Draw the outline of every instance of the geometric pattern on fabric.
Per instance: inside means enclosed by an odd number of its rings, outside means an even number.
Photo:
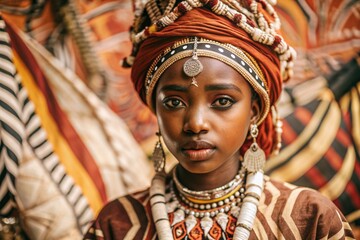
[[[87,200],[84,196],[80,187],[75,184],[73,178],[66,173],[64,166],[60,163],[58,155],[54,151],[52,145],[48,140],[46,131],[42,128],[41,121],[37,115],[33,104],[28,98],[26,89],[21,87],[21,99],[22,109],[24,109],[23,120],[25,124],[25,128],[27,139],[26,139],[37,159],[41,161],[43,166],[49,174],[51,179],[58,187],[60,191],[68,202],[69,206],[72,206],[78,224],[81,231],[84,231],[88,225],[89,221],[93,218],[94,215]]]
[[[294,65],[294,75],[285,87],[285,91],[278,105],[279,111],[284,118],[283,146],[279,156],[271,158],[268,162],[267,170],[270,176],[304,186],[310,187],[318,190],[328,197],[341,209],[348,221],[360,227],[360,168],[359,164],[360,144],[360,97],[360,77],[359,58],[360,48],[359,1],[335,0],[324,1],[308,0],[291,1],[279,0],[276,5],[282,24],[282,31],[288,43],[296,49],[298,55]],[[324,95],[331,91],[332,96],[324,99]]]
[[[84,231],[93,217],[92,211],[82,193],[82,191],[66,173],[63,166],[59,162],[58,156],[54,152],[51,143],[48,142],[47,135],[41,125],[41,121],[37,115],[34,104],[30,100],[28,96],[27,91],[22,85],[21,81],[21,76],[16,72],[14,62],[11,60],[14,58],[10,44],[10,38],[8,34],[5,30],[5,22],[1,19],[0,23],[1,39],[0,43],[3,51],[1,55],[1,73],[8,76],[1,77],[1,95],[0,99],[2,113],[0,118],[1,120],[1,156],[0,163],[3,168],[1,174],[1,190],[0,195],[1,209],[1,216],[8,216],[15,207],[15,203],[10,201],[18,196],[15,185],[16,178],[16,174],[24,154],[23,146],[25,141],[31,148],[36,157],[41,161],[43,166],[50,175],[50,179],[58,186],[58,188],[73,210],[73,214],[77,220],[79,231]],[[13,72],[6,72],[6,68],[13,68]],[[13,89],[16,85],[17,89]],[[7,192],[6,187],[9,189]]]
[[[86,149],[88,154],[86,159],[83,151],[78,151],[77,156],[83,166],[88,165],[86,168],[91,177],[91,181],[96,182],[103,182],[97,184],[99,191],[101,184],[105,186],[105,201],[112,199],[130,192],[138,191],[149,185],[150,179],[150,174],[152,169],[146,156],[141,148],[131,134],[126,124],[86,87],[80,79],[68,69],[59,68],[60,62],[49,55],[43,47],[35,42],[31,41],[24,35],[23,35],[36,59],[41,64],[46,67],[42,68],[44,74],[48,77],[51,88],[57,95],[59,105],[58,107],[68,119],[68,124],[79,137],[76,141],[72,140],[74,134],[68,134],[71,141],[71,147],[76,150],[81,147]],[[139,174],[139,169],[141,169],[142,174]],[[61,129],[65,126],[60,125]],[[83,144],[79,146],[80,141]]]
[[[359,104],[359,92],[356,87],[352,92],[343,97],[349,107],[348,111],[341,109],[338,102],[325,97],[311,102],[303,106],[295,107],[293,113],[284,118],[283,123],[283,146],[279,155],[272,157],[267,161],[266,170],[267,174],[275,179],[292,183],[299,186],[305,186],[318,190],[334,202],[348,219],[351,223],[360,224],[360,215],[358,211],[360,208],[360,162],[359,147],[354,141],[352,136],[355,136],[352,126],[357,123],[358,119],[352,123],[352,117],[359,118],[351,108],[352,107]],[[353,98],[357,95],[357,99]]]
[[[250,234],[250,239],[295,239],[354,239],[352,234],[350,225],[340,211],[336,208],[329,208],[328,204],[332,204],[330,200],[317,192],[309,188],[299,187],[286,183],[277,182],[265,177],[266,181],[265,187],[261,197],[253,228]],[[122,197],[107,204],[89,230],[84,239],[95,239],[99,240],[108,239],[141,239],[145,240],[153,239],[157,239],[155,227],[152,217],[148,191],[144,191],[136,194],[129,195]],[[190,234],[178,234],[181,232],[186,232],[186,225],[183,221],[175,224],[173,228],[174,239],[202,239],[203,231],[200,226],[199,223],[191,229]],[[229,239],[227,234],[218,234],[223,230],[215,223],[209,233],[209,237],[204,239]],[[226,228],[228,232],[233,232],[236,224],[236,218],[230,217]],[[168,180],[167,187],[169,188],[172,183]],[[168,220],[172,221],[171,213]],[[330,223],[327,219],[333,219]]]
[[[0,8],[5,18],[16,23],[18,27],[49,50],[54,57],[78,75],[87,86],[94,87],[94,90],[99,90],[99,84],[90,84],[92,78],[89,73],[99,71],[106,73],[107,85],[105,100],[109,107],[124,120],[138,142],[142,142],[155,135],[156,129],[156,119],[149,109],[141,102],[132,86],[128,69],[124,70],[119,62],[130,53],[131,48],[128,31],[133,16],[131,0],[119,1],[96,1],[89,4],[80,0],[66,1],[42,1],[5,1],[0,2]],[[86,40],[82,41],[82,34]],[[153,141],[150,144],[152,149]]]
[[[9,36],[5,30],[5,22],[0,18],[0,214],[3,216],[9,216],[15,206],[15,198],[16,192],[15,187],[19,164],[22,158],[22,143],[25,133],[24,126],[20,118],[20,114],[22,107],[18,101],[19,87],[19,81],[13,61],[13,58],[9,41]]]
[[[149,185],[150,167],[145,154],[132,136],[125,124],[68,69],[64,69],[61,64],[45,54],[20,32],[17,32],[5,18],[8,52],[13,55],[9,58],[3,57],[6,62],[0,66],[0,73],[9,66],[14,69],[13,79],[1,78],[0,85],[1,97],[1,160],[0,165],[1,179],[11,179],[11,185],[5,181],[1,181],[0,196],[1,207],[8,207],[1,211],[1,217],[8,216],[13,208],[19,215],[20,225],[31,239],[80,239],[97,213],[106,202],[131,191],[142,189]],[[17,138],[21,140],[21,144],[14,144],[14,140],[2,129],[4,125]],[[8,158],[4,160],[4,152],[10,154]],[[12,116],[9,112],[18,114],[18,118]],[[6,151],[7,144],[12,148]],[[7,96],[13,94],[12,98]]]
[[[360,8],[360,1],[338,0],[319,1],[315,0],[300,0],[296,1],[278,0],[275,8],[279,15],[282,25],[282,29],[283,35],[289,45],[294,47],[298,53],[294,66],[295,73],[289,83],[291,85],[311,80],[320,77],[325,77],[337,70],[354,57],[360,50],[360,29],[358,9]],[[305,94],[311,94],[312,89],[311,85],[311,90]]]

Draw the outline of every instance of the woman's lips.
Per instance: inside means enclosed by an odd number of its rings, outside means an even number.
[[[199,160],[197,161],[205,160],[209,159],[211,155],[212,155],[215,150],[213,149],[206,149],[192,150],[188,149],[190,150],[182,150],[185,155],[191,160]]]
[[[211,156],[215,151],[215,146],[205,141],[192,141],[187,143],[182,147],[182,151],[186,157],[187,157],[191,160],[197,160],[199,161],[209,159]]]

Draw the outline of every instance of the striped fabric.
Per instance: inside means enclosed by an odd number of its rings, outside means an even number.
[[[298,83],[310,80],[320,76],[324,77],[331,73],[340,69],[342,65],[346,63],[359,53],[360,49],[360,33],[359,16],[360,2],[355,0],[329,0],[325,1],[311,0],[300,0],[294,1],[278,0],[276,8],[282,23],[282,32],[288,43],[296,49],[298,56],[294,65],[294,75],[288,84],[294,85]]]
[[[61,68],[61,64],[46,54],[43,48],[25,37],[21,38],[7,22],[0,18],[0,124],[0,216],[9,216],[19,211],[22,226],[31,239],[81,239],[90,222],[106,202],[120,195],[146,187],[149,183],[150,169],[146,157],[124,123],[113,113],[69,70]],[[142,169],[142,173],[138,174],[138,169]]]
[[[267,171],[270,176],[276,179],[293,183],[300,186],[305,186],[317,189],[335,203],[342,211],[350,222],[357,223],[360,219],[360,167],[359,146],[354,143],[352,130],[358,129],[359,121],[359,110],[360,83],[353,91],[341,100],[345,110],[347,108],[351,109],[343,114],[337,102],[333,100],[328,100],[325,95],[319,100],[313,101],[303,106],[296,107],[294,112],[286,117],[284,121],[283,147],[279,155],[270,159],[267,163]]]
[[[332,202],[317,192],[310,189],[272,181],[267,178],[264,192],[261,197],[259,207],[255,221],[254,227],[250,236],[250,240],[259,239],[263,240],[270,239],[285,239],[289,240],[296,239],[355,239],[352,234],[351,229],[341,212],[334,206]],[[89,230],[84,239],[117,239],[121,240],[140,239],[148,240],[153,239],[157,239],[154,224],[152,220],[151,210],[148,191],[144,191],[136,194],[126,196],[113,201],[107,205],[100,213],[97,219]],[[220,227],[216,222],[209,232],[209,236],[206,237],[200,227],[194,227],[189,234],[189,238],[182,237],[178,238],[175,237],[176,228],[181,222],[175,225],[173,229],[174,239],[212,239],[216,240],[223,239],[224,235],[218,234]],[[235,223],[235,219],[227,223],[227,239],[231,239],[231,228],[233,232]]]
[[[0,1],[0,10],[7,19],[12,22],[47,49],[56,58],[64,65],[74,71],[82,81],[97,94],[102,96],[104,101],[126,124],[137,141],[150,147],[149,154],[151,154],[153,146],[156,140],[155,133],[157,129],[156,119],[149,109],[139,99],[130,79],[130,70],[122,68],[121,63],[122,59],[131,53],[131,44],[129,34],[129,28],[132,22],[133,16],[131,0],[111,0],[93,1],[71,0],[67,1],[47,0],[40,0],[34,1],[22,0],[20,1]],[[105,76],[107,88],[105,97],[104,90],[99,83],[92,84],[91,80],[95,72]],[[154,137],[154,141],[148,141],[150,137]]]
[[[359,1],[333,0],[326,1],[304,0],[295,1],[279,0],[277,8],[281,18],[283,29],[288,42],[295,46],[298,53],[298,58],[295,64],[294,77],[286,87],[278,107],[284,117],[283,148],[279,155],[270,159],[267,163],[267,173],[273,178],[316,189],[332,200],[341,210],[349,222],[360,227],[360,90],[360,75],[359,58],[360,48]]]
[[[0,198],[1,214],[9,214],[15,205],[15,197],[16,193],[15,186],[15,179],[18,174],[19,161],[22,159],[22,154],[21,150],[22,146],[22,142],[25,135],[25,130],[20,117],[22,107],[17,98],[20,86],[17,80],[18,76],[13,61],[11,51],[11,47],[9,43],[9,37],[5,30],[5,25],[4,21],[0,21],[0,42],[1,46],[0,51],[0,113],[0,161]]]

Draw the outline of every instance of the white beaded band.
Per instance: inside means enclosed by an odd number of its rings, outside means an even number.
[[[259,96],[262,102],[261,105],[261,115],[257,122],[258,125],[265,119],[270,110],[270,101],[268,93],[268,86],[261,71],[254,60],[251,59],[249,54],[244,51],[229,44],[222,44],[214,41],[203,39],[197,42],[197,56],[208,57],[220,60],[233,68],[241,74],[248,82]],[[174,47],[167,49],[154,61],[147,74],[145,83],[146,95],[146,100],[149,107],[153,110],[153,106],[152,102],[153,98],[152,94],[157,82],[165,70],[177,61],[184,58],[191,57],[193,53],[194,43],[192,39],[186,39],[178,43],[175,43]]]
[[[165,200],[165,179],[166,177],[164,172],[158,172],[154,177],[149,191],[150,197],[150,201],[152,213],[155,224],[156,229],[159,239],[164,239],[168,240],[173,239],[171,228],[169,221],[168,215],[166,210],[166,208],[164,212]]]

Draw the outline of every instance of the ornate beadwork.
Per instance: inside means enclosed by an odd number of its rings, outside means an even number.
[[[232,67],[240,73],[249,83],[258,94],[263,97],[260,99],[263,101],[261,105],[262,108],[261,115],[257,123],[258,125],[264,120],[270,109],[270,100],[268,94],[268,88],[263,75],[255,61],[252,60],[249,54],[229,44],[223,44],[213,41],[201,38],[197,43],[196,56],[204,56],[218,59]],[[161,54],[156,59],[148,70],[146,78],[145,85],[148,106],[151,108],[152,92],[159,78],[166,69],[175,62],[181,59],[188,57],[193,56],[194,44],[194,38],[189,38],[177,43],[172,47],[167,49]]]
[[[214,199],[219,199],[222,201],[228,195],[236,192],[233,190],[239,190],[239,188],[240,184],[244,181],[245,173],[244,169],[242,168],[241,168],[238,173],[233,180],[223,186],[214,189],[201,191],[194,191],[190,190],[182,185],[177,178],[176,169],[173,170],[173,180],[176,187],[180,194],[184,196],[186,198],[196,198],[196,199],[204,201]]]
[[[163,14],[159,14],[158,7],[153,5],[155,1],[149,1],[146,5],[146,9],[151,21],[151,25],[142,29],[141,23],[145,20],[140,20],[142,16],[137,16],[131,34],[134,47],[133,55],[135,56],[141,42],[153,33],[158,31],[166,27],[174,22],[181,16],[195,8],[206,7],[211,9],[215,14],[223,16],[234,22],[239,27],[249,34],[253,40],[270,47],[277,53],[279,58],[284,81],[289,79],[293,73],[292,67],[296,54],[293,48],[288,45],[280,35],[276,33],[280,26],[280,20],[273,7],[275,1],[265,0],[250,0],[245,4],[232,0],[184,0],[174,7],[174,2],[171,1]],[[263,12],[265,12],[271,17],[265,17]],[[136,9],[135,12],[142,12],[142,9]],[[172,11],[167,10],[172,9]]]
[[[151,186],[150,199],[154,221],[156,226],[157,232],[160,240],[165,239],[173,239],[178,236],[184,237],[185,229],[188,236],[197,232],[201,229],[205,237],[216,233],[212,233],[211,230],[217,231],[221,228],[223,232],[233,231],[233,239],[247,239],[252,229],[264,183],[263,175],[262,171],[257,171],[259,172],[246,174],[246,182],[242,181],[239,185],[241,190],[227,197],[228,201],[223,199],[224,204],[219,204],[222,200],[216,199],[210,199],[214,204],[204,204],[209,206],[201,207],[195,203],[190,201],[180,194],[174,183],[170,184],[169,192],[165,194],[165,177],[162,173],[158,173],[155,176]],[[214,225],[215,221],[220,227],[214,230]],[[171,215],[171,225],[167,214]]]

